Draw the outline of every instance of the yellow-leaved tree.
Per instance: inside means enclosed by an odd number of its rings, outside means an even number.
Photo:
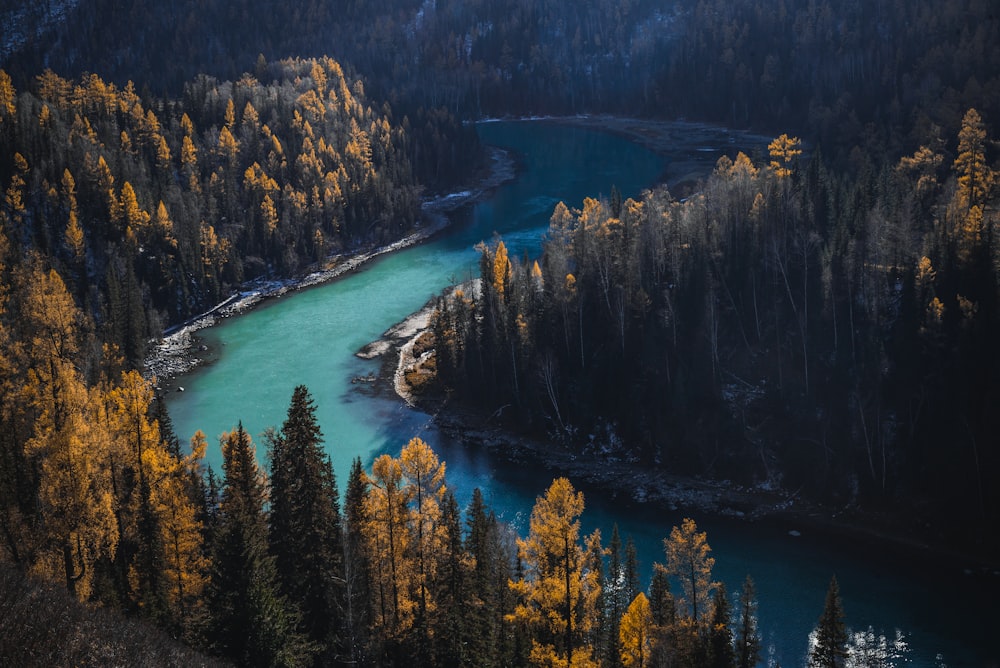
[[[403,483],[403,474],[400,462],[388,455],[382,455],[373,462],[371,474],[364,477],[370,488],[363,502],[366,525],[363,532],[370,561],[368,570],[372,575],[372,586],[373,632],[391,641],[399,641],[412,626],[415,603],[412,593],[415,575],[409,555],[411,551],[409,525],[411,521],[408,492]]]
[[[428,641],[428,617],[438,608],[431,592],[431,586],[437,575],[440,561],[444,554],[446,536],[442,522],[441,505],[447,490],[445,484],[445,465],[421,438],[412,438],[402,451],[400,461],[403,477],[407,487],[405,496],[411,500],[410,526],[413,553],[415,557],[417,618],[420,627],[418,631],[424,641]]]
[[[203,463],[207,446],[205,435],[199,429],[191,439],[190,454],[182,460],[160,459],[167,467],[156,472],[159,483],[154,487],[152,501],[158,515],[161,540],[163,544],[163,576],[167,605],[175,625],[185,631],[190,632],[190,621],[199,617],[193,613],[204,606],[204,594],[209,566],[205,551],[203,526],[195,503],[191,496],[193,480],[200,480],[203,475]]]
[[[625,668],[644,668],[649,661],[652,649],[652,638],[653,620],[649,600],[643,592],[639,592],[623,614],[619,627],[620,657]]]
[[[711,549],[707,542],[707,533],[698,531],[696,523],[690,518],[685,518],[680,528],[673,527],[670,536],[664,540],[664,547],[667,558],[667,572],[679,580],[683,591],[683,597],[679,602],[682,608],[686,607],[688,618],[697,624],[709,612],[709,603],[717,584],[711,580],[711,574],[715,561],[710,555]]]
[[[956,192],[956,200],[961,213],[985,202],[995,182],[995,175],[986,162],[986,132],[985,125],[980,115],[974,108],[970,108],[964,116],[959,136],[958,155],[953,166],[958,176],[958,188]]]
[[[524,577],[509,584],[518,601],[513,613],[506,617],[509,622],[526,625],[532,633],[531,663],[538,666],[571,666],[582,668],[598,665],[592,654],[592,649],[583,642],[596,618],[593,608],[600,592],[600,583],[585,572],[585,554],[580,542],[580,516],[584,508],[584,495],[575,490],[567,478],[557,478],[543,496],[539,496],[532,511],[528,538],[517,540],[519,556],[524,566]]]
[[[786,134],[782,134],[770,143],[768,147],[771,160],[769,165],[779,179],[786,178],[792,174],[794,164],[796,160],[802,153],[800,140],[796,137],[790,137]]]
[[[94,415],[99,398],[87,388],[79,367],[82,318],[58,273],[31,266],[24,280],[24,329],[31,333],[25,351],[26,370],[21,400],[34,417],[32,433],[24,449],[39,471],[38,503],[39,519],[31,569],[37,574],[54,579],[63,578],[69,591],[81,599],[89,596],[94,564],[101,558],[113,558],[119,541],[111,479],[102,457],[109,438]]]

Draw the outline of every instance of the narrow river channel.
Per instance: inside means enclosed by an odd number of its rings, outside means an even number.
[[[657,155],[625,139],[595,130],[540,121],[480,124],[482,141],[510,149],[519,162],[518,176],[487,199],[455,213],[450,230],[430,242],[380,258],[358,272],[328,284],[290,294],[199,333],[216,360],[178,380],[186,391],[170,393],[167,404],[177,433],[184,440],[201,428],[210,441],[209,463],[219,471],[218,436],[241,422],[257,443],[266,427],[282,425],[294,385],[308,385],[342,489],[353,457],[360,456],[367,467],[381,453],[396,454],[411,437],[419,434],[447,463],[448,481],[464,504],[477,486],[499,515],[524,534],[532,505],[552,479],[550,474],[509,466],[438,433],[426,415],[393,398],[375,396],[351,380],[374,373],[378,363],[360,360],[355,353],[451,283],[469,278],[476,268],[475,244],[501,233],[512,254],[537,255],[541,236],[556,202],[579,207],[584,197],[608,195],[613,184],[628,198],[653,185],[671,163],[701,158],[706,175],[719,155],[762,147],[733,145],[727,132],[697,132],[673,154]],[[716,558],[715,576],[736,593],[747,573],[756,581],[765,658],[787,667],[803,665],[808,634],[820,615],[829,578],[838,575],[849,626],[857,630],[871,627],[892,637],[898,627],[907,636],[913,666],[993,666],[1000,653],[993,634],[1000,626],[996,596],[1000,577],[967,575],[960,566],[913,560],[887,549],[810,531],[808,527],[696,517],[699,527],[706,530]],[[585,530],[600,527],[606,539],[616,521],[623,536],[632,535],[638,545],[642,577],[648,581],[654,559],[663,561],[662,540],[683,515],[624,505],[594,493],[586,495]]]

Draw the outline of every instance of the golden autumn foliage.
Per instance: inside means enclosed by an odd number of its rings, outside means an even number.
[[[39,471],[39,501],[42,521],[36,528],[32,570],[39,575],[64,581],[68,589],[81,599],[89,595],[95,564],[99,559],[113,557],[118,544],[120,532],[115,519],[112,479],[102,456],[108,436],[96,418],[100,396],[88,389],[77,366],[81,335],[81,317],[58,274],[34,269],[27,279],[25,301],[27,330],[33,333],[26,346],[27,374],[22,390],[24,406],[36,416],[25,451],[37,464]]]
[[[14,116],[16,109],[16,92],[9,74],[0,68],[0,123],[6,122],[6,118]]]
[[[446,491],[444,482],[445,466],[429,446],[419,438],[413,438],[403,449],[400,456],[401,471],[408,490],[406,496],[412,500],[413,507],[410,517],[410,530],[413,540],[417,581],[417,601],[423,620],[436,609],[435,602],[429,592],[429,586],[437,577],[438,561],[442,553],[445,537],[441,520],[441,507]]]
[[[622,663],[627,668],[642,668],[648,664],[652,648],[653,619],[648,598],[640,591],[629,605],[621,620],[619,627],[619,644]]]
[[[0,327],[0,338],[11,334],[9,358],[0,359],[6,405],[4,424],[16,416],[28,429],[23,455],[37,477],[36,512],[30,516],[19,513],[16,506],[3,508],[9,549],[36,576],[61,582],[80,600],[104,594],[95,590],[95,578],[103,568],[105,589],[108,564],[120,564],[122,593],[140,607],[159,596],[149,588],[162,578],[167,605],[166,614],[175,628],[181,629],[190,621],[185,615],[196,607],[204,589],[206,564],[202,544],[202,528],[191,491],[195,478],[201,477],[200,453],[181,461],[162,439],[158,423],[152,416],[153,386],[134,370],[113,376],[109,371],[120,364],[109,350],[100,364],[106,371],[97,382],[89,383],[85,371],[92,364],[87,321],[74,302],[58,273],[34,263],[18,271],[11,292],[23,317],[15,332]],[[140,554],[163,554],[154,574]],[[24,378],[16,387],[6,382],[16,374]],[[72,193],[72,179],[67,173],[63,188]],[[154,533],[144,532],[143,527],[155,527]]]
[[[416,602],[412,595],[415,576],[412,561],[408,558],[412,539],[408,529],[410,521],[409,490],[404,487],[401,463],[388,455],[382,455],[373,462],[371,474],[365,477],[370,490],[364,501],[364,511],[368,524],[362,529],[374,577],[373,588],[373,625],[388,638],[398,638],[411,628]]]
[[[709,612],[709,602],[716,585],[711,579],[711,574],[715,561],[710,555],[711,549],[707,542],[707,533],[698,531],[694,520],[685,517],[680,528],[673,527],[670,536],[663,541],[667,559],[667,571],[679,580],[682,586],[683,597],[679,602],[687,608],[687,616],[696,622]]]
[[[534,630],[531,653],[531,664],[541,666],[581,666],[594,665],[591,650],[583,641],[583,636],[591,630],[594,618],[593,609],[601,585],[584,571],[585,554],[580,543],[580,517],[584,508],[583,492],[577,492],[567,478],[557,478],[543,496],[538,497],[532,511],[528,537],[518,540],[518,552],[525,569],[525,578],[509,583],[519,603],[508,617],[512,623],[523,624]]]
[[[501,300],[503,300],[510,280],[511,265],[505,244],[501,241],[498,243],[493,255],[492,288]]]
[[[802,153],[800,140],[796,137],[790,137],[786,134],[782,134],[771,142],[768,147],[771,160],[770,167],[778,178],[785,178],[791,175],[795,161]]]
[[[986,162],[986,129],[981,117],[974,108],[970,108],[964,116],[959,136],[958,152],[953,167],[958,176],[958,188],[956,195],[958,205],[961,210],[972,208],[985,202],[995,184],[996,175]]]

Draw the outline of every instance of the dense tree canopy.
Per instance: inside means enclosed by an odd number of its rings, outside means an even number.
[[[296,388],[284,426],[269,433],[270,478],[241,425],[222,436],[223,477],[203,469],[204,433],[183,450],[151,380],[138,375],[151,338],[255,280],[290,277],[337,254],[398,239],[419,221],[421,195],[465,180],[482,159],[474,129],[461,120],[508,114],[609,112],[711,121],[781,133],[765,156],[729,155],[681,201],[662,187],[624,201],[619,193],[556,206],[540,258],[513,258],[501,238],[481,246],[480,280],[442,297],[433,323],[438,388],[489,411],[505,405],[504,421],[595,463],[612,460],[790,490],[842,507],[889,509],[918,527],[995,549],[1000,508],[997,405],[1000,265],[996,144],[990,130],[1000,116],[1000,19],[991,0],[898,1],[626,0],[346,0],[342,2],[77,0],[9,4],[0,11],[0,540],[3,559],[81,599],[146,617],[187,641],[240,664],[751,666],[761,660],[753,584],[745,582],[735,628],[725,588],[712,581],[707,537],[689,520],[674,528],[643,592],[632,543],[579,534],[584,496],[562,477],[538,498],[527,537],[515,537],[476,494],[463,517],[440,460],[421,439],[350,472],[343,510],[307,388]],[[835,579],[811,646],[812,665],[887,664],[905,657],[905,640],[846,630]]]
[[[201,72],[235,80],[263,54],[271,58],[330,55],[364,73],[369,91],[405,110],[444,107],[463,116],[547,113],[609,112],[669,117],[685,116],[743,127],[748,125],[800,132],[846,158],[854,150],[898,150],[904,136],[918,144],[930,142],[933,126],[954,127],[971,105],[990,119],[1000,115],[1000,22],[989,0],[878,2],[843,0],[800,2],[748,0],[683,0],[666,4],[652,0],[582,0],[566,4],[549,0],[380,0],[373,2],[311,3],[291,12],[257,0],[165,4],[141,0],[80,0],[63,23],[46,14],[46,4],[23,13],[24,32],[50,24],[52,36],[15,50],[0,64],[13,71],[19,88],[46,66],[74,76],[99,71],[122,87],[130,79],[160,94],[178,94],[183,84]]]
[[[992,407],[1000,374],[992,344],[998,328],[1000,248],[995,239],[997,190],[991,161],[981,157],[989,137],[976,110],[969,110],[952,150],[959,156],[949,165],[947,146],[925,147],[888,164],[865,160],[857,176],[836,175],[818,155],[802,158],[799,140],[784,135],[771,144],[771,166],[757,166],[745,154],[722,158],[699,192],[680,202],[662,187],[625,201],[585,199],[579,209],[556,205],[539,260],[509,258],[502,239],[481,246],[480,279],[440,300],[433,327],[437,349],[434,363],[442,388],[488,412],[508,403],[507,422],[597,460],[623,458],[681,471],[805,490],[812,498],[849,504],[871,501],[923,516],[950,532],[966,517],[983,541],[980,518],[999,516],[1000,500],[992,491],[1000,466],[994,454],[981,447],[999,428]]]
[[[421,112],[412,119],[395,119],[388,107],[368,101],[360,80],[351,77],[331,58],[264,63],[235,81],[220,81],[202,74],[185,85],[180,98],[142,97],[130,81],[121,88],[92,74],[72,81],[45,70],[25,92],[16,93],[4,73],[5,101],[0,107],[0,134],[5,150],[0,159],[0,181],[6,193],[1,219],[13,253],[42,253],[68,284],[70,293],[100,325],[103,339],[118,346],[131,365],[141,364],[147,340],[165,327],[219,302],[243,282],[254,278],[289,276],[340,251],[351,250],[364,243],[395,240],[408,231],[418,217],[418,188],[411,164],[432,175],[426,182],[439,184],[452,177],[456,165],[468,166],[478,158],[473,133],[447,114]],[[438,153],[447,143],[449,155]]]

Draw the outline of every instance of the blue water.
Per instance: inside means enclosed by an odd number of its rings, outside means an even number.
[[[497,513],[524,534],[533,502],[552,480],[548,473],[507,465],[438,432],[425,414],[391,398],[373,396],[350,379],[377,371],[377,362],[362,361],[353,354],[451,283],[468,279],[477,271],[475,244],[501,233],[512,255],[535,255],[555,203],[580,206],[584,197],[608,195],[613,184],[628,198],[654,184],[675,156],[658,156],[621,138],[591,130],[545,122],[481,123],[478,130],[485,142],[510,148],[519,159],[519,175],[488,198],[455,214],[451,230],[434,241],[378,259],[359,272],[332,283],[282,297],[201,333],[218,360],[180,379],[186,391],[169,395],[168,406],[178,435],[186,439],[199,428],[209,436],[211,464],[219,469],[218,436],[241,421],[256,440],[267,427],[281,427],[295,385],[306,384],[314,397],[327,448],[342,483],[355,455],[367,466],[381,453],[396,454],[410,438],[419,434],[448,464],[448,480],[464,504],[478,486]],[[747,573],[757,582],[761,629],[767,654],[784,666],[803,665],[807,635],[820,615],[830,576],[838,575],[849,626],[860,630],[871,625],[891,636],[897,626],[907,634],[914,666],[936,666],[939,652],[948,666],[983,666],[999,654],[987,640],[1000,626],[996,595],[1000,576],[966,576],[959,566],[912,562],[908,556],[887,553],[884,546],[869,546],[778,522],[754,524],[695,516],[700,528],[706,530],[717,560],[715,574],[735,594]],[[663,560],[662,540],[683,516],[624,504],[590,492],[583,520],[587,531],[600,526],[607,541],[613,523],[637,541],[643,577],[649,579],[653,560]],[[718,156],[734,150],[726,132],[697,139],[697,150],[707,175]],[[690,159],[691,147],[678,146],[676,158]],[[789,535],[791,528],[802,531],[800,538]]]

